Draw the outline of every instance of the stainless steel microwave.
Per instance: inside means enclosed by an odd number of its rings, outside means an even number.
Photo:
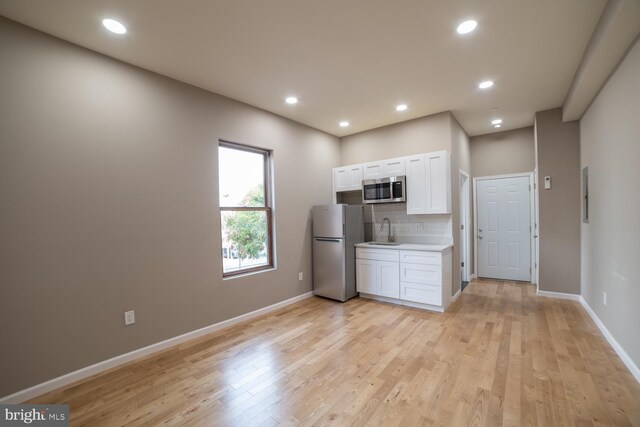
[[[363,199],[363,203],[367,204],[380,203],[387,203],[406,202],[406,181],[405,176],[397,176],[385,178],[363,180],[362,184],[363,186],[362,193]]]

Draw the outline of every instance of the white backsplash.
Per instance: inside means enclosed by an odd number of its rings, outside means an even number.
[[[371,227],[372,238],[377,241],[387,242],[388,226],[386,220],[381,230],[383,219],[388,218],[391,222],[392,237],[398,242],[409,243],[438,244],[452,243],[452,215],[406,215],[406,203],[395,203],[391,204],[385,204],[365,206],[365,224]]]

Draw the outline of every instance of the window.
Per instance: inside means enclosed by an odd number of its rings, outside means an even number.
[[[220,141],[218,150],[219,170],[219,190],[221,218],[223,277],[273,268],[273,248],[271,194],[271,151]]]

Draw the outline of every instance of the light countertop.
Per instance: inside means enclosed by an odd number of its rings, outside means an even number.
[[[375,244],[375,242],[368,242],[364,243],[359,243],[355,245],[357,247],[375,249],[409,250],[420,251],[428,251],[441,252],[453,246],[453,244],[423,244],[405,243],[397,242],[393,245],[385,244]]]

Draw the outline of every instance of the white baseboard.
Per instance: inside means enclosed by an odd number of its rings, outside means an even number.
[[[608,330],[603,323],[581,295],[561,293],[545,291],[537,291],[537,295],[539,296],[571,300],[579,302],[590,316],[602,334],[629,370],[636,380],[640,383],[640,369]]]
[[[0,398],[0,404],[7,404],[20,403],[67,385],[123,364],[180,344],[184,342],[219,330],[270,312],[313,296],[313,292],[308,292],[297,296],[257,310],[198,329],[127,353],[108,359],[42,383]]]
[[[557,292],[543,291],[538,290],[536,293],[537,296],[547,297],[554,298],[571,300],[576,301],[580,301],[581,297],[580,295],[576,294],[561,293]]]
[[[470,281],[476,279],[477,279],[477,275],[475,274],[471,274],[469,280]]]
[[[585,309],[592,319],[602,334],[638,382],[640,383],[640,369],[634,362],[605,326],[583,297],[581,296],[579,300],[581,304]]]
[[[458,290],[455,295],[454,294],[451,300],[451,302],[452,302],[456,301],[459,296],[460,296],[461,292],[461,290]]]

